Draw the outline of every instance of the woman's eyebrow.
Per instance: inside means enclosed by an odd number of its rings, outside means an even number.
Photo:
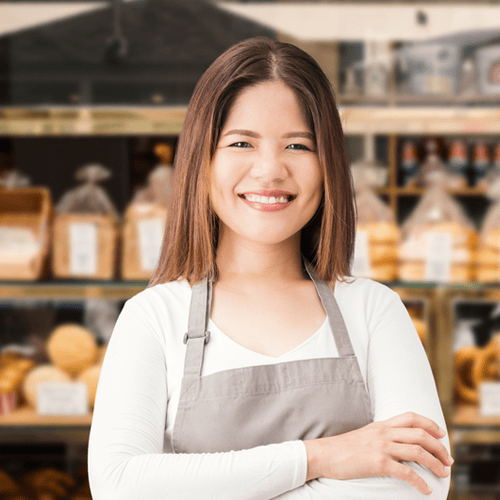
[[[254,138],[261,138],[261,135],[253,131],[241,129],[236,129],[228,131],[223,136],[236,135],[242,135]],[[297,132],[290,132],[283,134],[282,138],[290,138],[301,137],[309,139],[315,142],[315,138],[313,134],[309,132],[295,131]]]

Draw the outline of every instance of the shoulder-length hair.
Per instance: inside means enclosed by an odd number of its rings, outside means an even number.
[[[157,266],[150,285],[186,278],[191,285],[206,276],[217,276],[216,257],[219,229],[219,221],[210,204],[210,167],[224,122],[233,103],[243,89],[268,81],[281,81],[294,91],[302,106],[309,125],[315,137],[319,160],[324,179],[324,194],[318,210],[301,232],[301,250],[305,258],[314,266],[319,277],[327,281],[342,280],[349,275],[354,248],[356,211],[350,170],[344,135],[332,88],[326,76],[312,57],[293,45],[260,37],[237,43],[215,60],[198,81],[188,107],[178,145],[174,166],[174,178],[163,243]]]

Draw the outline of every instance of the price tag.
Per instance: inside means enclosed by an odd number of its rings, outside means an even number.
[[[372,275],[371,263],[369,255],[369,248],[368,231],[356,231],[354,258],[352,273],[354,276],[371,277]]]
[[[479,384],[479,389],[480,411],[481,416],[500,416],[500,382],[489,381],[487,382],[483,382]]]
[[[164,221],[160,219],[156,218],[154,219],[142,219],[137,222],[137,227],[139,239],[140,261],[142,270],[147,271],[152,271],[155,269],[159,255],[163,238],[164,230]]]
[[[76,382],[52,383],[47,382],[45,383],[40,383],[37,389],[37,412],[39,415],[56,416],[84,415],[89,413],[88,400],[88,389],[87,384]]]
[[[445,282],[450,280],[451,268],[452,246],[453,242],[451,233],[443,232],[434,232],[430,231],[426,233],[427,239],[426,258],[425,281]]]
[[[95,275],[97,271],[97,228],[95,224],[89,223],[72,223],[70,227],[70,273],[76,275]]]

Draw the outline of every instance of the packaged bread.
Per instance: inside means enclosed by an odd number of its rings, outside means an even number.
[[[494,183],[488,188],[487,195],[493,201],[484,218],[479,235],[479,243],[476,258],[475,279],[480,282],[500,282],[500,189],[499,191],[500,183]]]
[[[173,153],[173,147],[166,143],[160,143],[155,146],[155,152],[161,162],[149,173],[147,185],[137,192],[125,213],[122,238],[123,237],[121,270],[122,276],[125,280],[149,280],[155,268],[162,244],[167,213],[167,207],[170,197],[174,169],[172,165]]]
[[[393,212],[380,198],[374,190],[385,183],[386,171],[378,166],[363,162],[357,162],[351,166],[353,176],[356,200],[357,217],[355,254],[352,275],[366,277],[381,281],[391,281],[395,279],[397,274],[397,260],[400,235]]]
[[[107,194],[98,184],[110,176],[110,171],[101,165],[91,164],[78,169],[76,173],[76,178],[84,183],[80,186],[71,190],[65,194],[57,205],[53,231],[53,253],[52,264],[54,277],[65,278],[108,279],[114,278],[116,265],[119,216]]]
[[[50,334],[47,340],[47,353],[50,360],[54,366],[62,370],[74,378],[97,361],[99,353],[97,342],[92,332],[77,324],[68,323],[56,327]]]
[[[473,224],[469,219],[460,205],[447,191],[445,183],[440,181],[435,178],[434,183],[430,186],[422,197],[414,210],[402,226],[402,242],[399,248],[398,265],[398,278],[403,281],[463,282],[472,280],[473,276],[478,236]]]
[[[0,180],[0,279],[7,280],[36,280],[46,275],[50,245],[50,227],[52,215],[52,200],[48,188],[27,186],[28,180],[23,176],[13,171],[3,176]]]

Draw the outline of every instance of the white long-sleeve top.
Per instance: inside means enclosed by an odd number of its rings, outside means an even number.
[[[170,440],[178,404],[186,348],[182,338],[187,329],[191,289],[186,281],[177,281],[148,288],[127,301],[119,317],[111,337],[100,376],[89,442],[88,461],[91,490],[94,500],[155,500],[247,499],[265,500],[277,497],[288,500],[325,499],[360,500],[413,500],[426,498],[406,482],[390,477],[378,477],[350,480],[317,479],[306,483],[307,458],[304,444],[298,440],[240,451],[208,454],[171,454]],[[434,380],[425,352],[411,320],[398,294],[379,282],[356,277],[348,282],[336,282],[334,293],[346,325],[369,393],[374,420],[379,421],[410,411],[429,417],[445,430],[446,427]],[[230,339],[210,320],[211,339],[205,350],[202,376],[233,368],[312,358],[337,357],[338,353],[327,319],[316,333],[291,351],[279,357],[270,357],[248,350]],[[449,491],[450,478],[439,478],[419,463],[408,463],[434,489],[428,499],[445,500]],[[446,435],[442,440],[449,452],[449,439]]]

